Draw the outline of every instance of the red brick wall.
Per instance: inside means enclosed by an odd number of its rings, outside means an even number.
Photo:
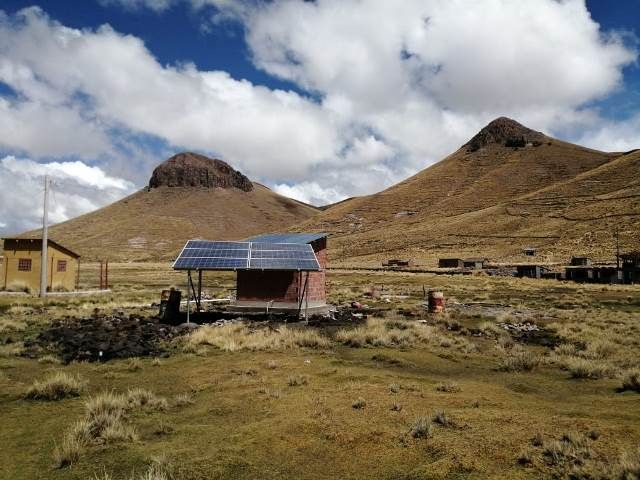
[[[307,272],[279,271],[250,271],[242,270],[237,272],[237,299],[247,301],[268,301],[272,300],[280,302],[298,302],[303,290]],[[326,301],[325,271],[327,260],[326,237],[312,243],[321,268],[320,272],[308,272],[306,292],[309,301]]]
[[[272,300],[286,302],[297,302],[298,291],[297,290],[297,273],[292,271],[273,271],[241,270],[237,272],[237,299],[251,301]]]

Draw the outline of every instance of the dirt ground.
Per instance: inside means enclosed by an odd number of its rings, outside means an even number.
[[[581,285],[547,280],[377,272],[333,271],[329,274],[329,299],[337,306],[357,301],[369,307],[337,323],[277,324],[231,322],[196,333],[151,339],[160,349],[133,359],[63,363],[55,350],[31,353],[28,343],[66,318],[120,315],[149,319],[156,315],[160,289],[184,284],[184,278],[171,272],[166,264],[112,264],[112,293],[77,297],[52,297],[45,301],[25,296],[0,296],[0,478],[23,479],[256,479],[360,479],[637,478],[640,467],[640,393],[629,387],[628,379],[640,366],[640,286]],[[90,409],[89,401],[108,393],[125,395],[138,387],[162,399],[157,409],[126,407],[119,422],[136,435],[102,435],[83,442],[71,464],[59,468],[56,453]],[[61,372],[78,378],[83,388],[58,400],[26,398],[32,384]],[[212,297],[227,297],[234,284],[233,275],[205,275],[205,289]],[[425,313],[423,291],[431,289],[444,291],[448,311],[439,317]],[[83,266],[83,285],[92,286],[96,267]],[[153,470],[160,457],[165,468]],[[375,286],[380,298],[368,296]]]

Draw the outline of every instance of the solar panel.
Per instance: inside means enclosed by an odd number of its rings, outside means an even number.
[[[275,270],[295,270],[316,271],[321,269],[312,247],[308,244],[253,242],[238,242],[189,240],[172,267],[177,270],[235,270],[244,269]]]

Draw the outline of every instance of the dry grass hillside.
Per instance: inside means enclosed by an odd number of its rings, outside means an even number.
[[[189,154],[185,156],[177,167],[174,157],[157,168],[153,178],[154,188],[146,188],[130,196],[101,209],[57,225],[50,228],[50,237],[80,254],[86,260],[108,258],[112,260],[143,261],[173,258],[189,238],[236,239],[273,230],[283,230],[316,214],[318,209],[277,194],[261,184],[251,182],[240,173],[223,164],[226,173],[220,171],[220,162]],[[39,231],[31,233],[39,235]]]
[[[509,119],[502,118],[493,121],[468,143],[442,161],[382,192],[337,204],[302,225],[301,229],[322,229],[333,233],[332,247],[334,259],[360,262],[377,261],[390,256],[409,255],[432,266],[435,257],[450,255],[483,255],[499,260],[517,260],[523,246],[539,247],[546,261],[561,261],[575,251],[605,260],[612,258],[612,230],[619,226],[623,239],[631,246],[636,243],[640,224],[640,151],[624,155],[600,152],[557,140],[531,130]]]

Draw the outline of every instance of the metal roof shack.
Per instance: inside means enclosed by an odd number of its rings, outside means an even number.
[[[634,251],[626,253],[619,255],[622,262],[622,271],[623,279],[624,283],[636,283],[640,282],[640,251]]]
[[[516,268],[518,277],[525,277],[539,279],[549,277],[551,272],[550,268],[540,265],[517,265]]]
[[[189,240],[172,266],[176,270],[187,270],[190,287],[190,293],[194,293],[198,311],[201,307],[202,271],[236,271],[236,301],[232,306],[234,310],[259,312],[264,311],[278,313],[305,312],[305,315],[312,313],[323,313],[327,311],[325,280],[325,272],[327,261],[327,235],[323,233],[305,233],[297,234],[282,233],[255,236],[241,242]],[[191,275],[192,270],[198,272],[197,293]]]

